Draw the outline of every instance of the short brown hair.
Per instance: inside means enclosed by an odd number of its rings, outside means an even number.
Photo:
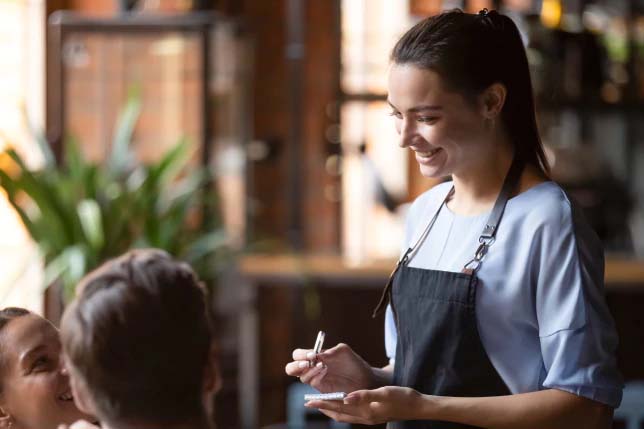
[[[153,249],[131,251],[106,263],[83,279],[78,287],[78,296],[65,311],[61,326],[61,339],[75,376],[80,376],[91,394],[99,418],[109,422],[129,421],[176,422],[199,417],[203,414],[202,393],[204,370],[209,360],[212,338],[212,332],[204,290],[190,266],[174,260],[165,252]]]

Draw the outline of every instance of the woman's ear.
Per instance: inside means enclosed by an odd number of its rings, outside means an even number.
[[[494,83],[484,90],[481,96],[481,105],[485,119],[494,119],[499,115],[502,110],[506,100],[507,92],[505,85],[498,83]]]

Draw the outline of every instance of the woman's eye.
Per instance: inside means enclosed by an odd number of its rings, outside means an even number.
[[[32,371],[38,372],[39,371],[45,370],[50,366],[51,360],[47,357],[43,356],[36,359],[32,365]]]
[[[397,118],[402,118],[402,116],[400,112],[396,111],[391,111],[390,113],[389,111],[389,116],[393,116]]]
[[[435,117],[421,116],[423,117],[418,117],[417,120],[418,122],[427,123],[432,123],[434,122],[439,118]]]

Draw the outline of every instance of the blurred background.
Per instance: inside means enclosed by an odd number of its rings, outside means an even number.
[[[399,147],[386,102],[388,55],[399,35],[422,18],[456,6],[474,13],[485,7],[509,14],[521,29],[531,68],[541,134],[556,179],[578,202],[606,248],[606,295],[620,334],[619,365],[627,381],[644,379],[644,27],[644,0],[464,0],[0,0],[0,245],[0,306],[23,305],[56,321],[79,278],[102,261],[135,246],[158,246],[193,264],[210,286],[220,339],[224,386],[217,403],[219,428],[280,426],[319,416],[302,414],[300,386],[283,373],[294,347],[312,347],[318,329],[327,331],[327,345],[345,341],[373,365],[385,365],[383,320],[369,317],[399,253],[406,208],[415,197],[437,183],[421,177],[413,157]]]

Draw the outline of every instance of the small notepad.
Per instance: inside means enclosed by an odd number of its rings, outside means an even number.
[[[334,392],[332,393],[310,394],[304,394],[304,401],[321,400],[343,400],[347,396],[345,392]]]

